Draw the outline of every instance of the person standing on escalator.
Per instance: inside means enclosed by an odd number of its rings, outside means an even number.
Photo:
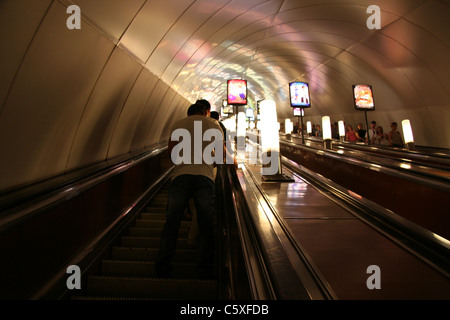
[[[214,172],[215,163],[206,159],[207,152],[213,150],[210,146],[212,142],[204,137],[211,133],[217,142],[214,153],[218,153],[218,158],[224,152],[223,133],[218,123],[206,116],[204,107],[199,104],[192,104],[188,110],[188,116],[175,123],[171,131],[168,151],[175,165],[169,190],[166,214],[166,222],[162,234],[159,255],[155,265],[157,277],[170,278],[172,274],[172,267],[171,262],[176,250],[179,227],[189,200],[193,197],[197,213],[198,231],[198,250],[199,256],[198,273],[199,279],[209,279],[214,277],[213,267],[215,242],[213,227],[214,216],[216,216]],[[222,146],[223,150],[216,150]],[[209,159],[218,159],[211,156]]]
[[[395,147],[399,148],[403,148],[404,146],[403,140],[401,136],[400,132],[397,131],[397,124],[396,122],[392,122],[391,127],[391,131],[388,133],[387,138],[392,146]]]

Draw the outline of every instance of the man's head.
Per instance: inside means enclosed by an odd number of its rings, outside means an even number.
[[[376,121],[372,121],[371,124],[371,128],[374,129],[376,128]]]
[[[205,111],[205,115],[208,116],[210,116],[210,111],[211,107],[210,103],[206,100],[205,99],[201,99],[196,101],[196,104],[199,104],[203,106]]]
[[[219,113],[216,111],[211,111],[210,113],[210,117],[216,120],[219,120]]]
[[[197,115],[205,115],[204,107],[200,104],[196,104],[198,103],[191,105],[188,109],[187,114],[188,116]]]

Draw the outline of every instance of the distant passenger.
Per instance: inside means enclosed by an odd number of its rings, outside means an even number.
[[[377,135],[376,126],[376,121],[372,121],[371,124],[371,128],[369,128],[367,134],[368,132],[366,139],[366,143],[370,144],[374,144]]]
[[[200,99],[196,101],[196,104],[199,104],[203,106],[204,107],[204,111],[207,117],[210,117],[210,112],[211,106],[209,102],[210,101],[208,101],[204,99]]]
[[[383,128],[380,126],[378,126],[376,130],[377,132],[377,133],[374,144],[376,145],[391,146],[391,144],[387,137],[387,135],[383,133]]]
[[[397,130],[397,124],[396,122],[392,122],[391,127],[392,130],[389,132],[387,136],[389,141],[393,147],[397,147],[402,148],[404,147],[404,144],[401,135]]]
[[[365,142],[366,129],[365,131],[361,123],[358,123],[357,128],[358,130],[355,132],[358,140],[360,142]]]
[[[347,127],[346,135],[345,137],[345,141],[354,142],[358,141],[358,139],[355,132],[350,124],[348,124]]]
[[[213,222],[216,214],[214,172],[214,164],[207,164],[202,157],[201,163],[191,163],[191,162],[176,164],[173,170],[172,179],[169,189],[166,216],[166,222],[162,232],[159,255],[155,266],[158,277],[171,277],[172,271],[171,262],[176,251],[179,227],[190,198],[194,199],[197,213],[198,231],[198,243],[199,261],[198,265],[199,279],[213,278],[213,268],[215,245]],[[217,129],[222,135],[222,130],[217,123],[204,116],[204,107],[198,104],[189,106],[188,115],[189,116],[176,122],[172,128],[170,135],[177,129],[186,129],[191,135],[191,159],[195,159],[197,150],[194,146],[195,140],[194,129],[200,121],[201,125],[201,138],[207,129]],[[169,140],[169,155],[177,144],[177,141]],[[204,150],[212,142],[208,141],[202,141],[202,155]]]
[[[317,125],[316,126],[315,136],[320,137],[322,137],[323,136],[321,128],[319,124]]]
[[[335,121],[332,125],[332,138],[334,139],[338,139],[338,140],[340,139],[339,132],[338,123],[336,122]]]
[[[219,120],[219,113],[217,111],[214,111],[210,112],[210,117],[218,121],[218,122],[221,127],[224,134],[224,141],[228,140],[227,139],[226,129],[222,122],[220,121]]]

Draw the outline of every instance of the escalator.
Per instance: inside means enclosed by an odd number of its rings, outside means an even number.
[[[88,276],[85,288],[81,294],[74,295],[70,298],[76,300],[130,299],[197,300],[217,299],[217,279],[209,280],[199,280],[197,274],[197,258],[195,244],[188,243],[188,235],[192,222],[186,217],[182,222],[180,227],[176,254],[173,260],[173,276],[169,279],[157,278],[155,270],[155,262],[158,255],[161,232],[164,226],[169,184],[167,182],[148,203],[145,209],[137,215],[136,219],[128,228],[128,232],[120,237],[120,242],[112,246],[108,253],[100,262],[97,272]]]

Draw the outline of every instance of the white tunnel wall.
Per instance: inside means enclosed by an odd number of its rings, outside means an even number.
[[[152,145],[167,140],[168,131],[164,124],[176,117],[172,103],[180,106],[180,116],[189,103],[120,47],[116,46],[111,37],[83,20],[82,30],[70,30],[66,28],[67,6],[58,1],[29,1],[30,6],[16,6],[16,1],[1,2],[2,32],[8,29],[13,34],[0,36],[13,39],[14,52],[2,50],[0,55],[4,72],[2,76],[0,120],[0,192],[46,179],[69,171],[135,151],[144,150]],[[31,9],[22,16],[25,7]]]
[[[226,79],[243,77],[248,81],[250,102],[268,98],[276,100],[278,119],[293,118],[288,99],[288,85],[291,80],[309,81],[311,88],[312,108],[306,110],[305,120],[320,124],[322,115],[330,115],[332,122],[342,120],[353,125],[364,121],[364,113],[354,109],[351,91],[351,84],[365,83],[373,85],[376,110],[367,113],[369,122],[375,120],[387,132],[392,121],[400,122],[406,118],[410,118],[417,145],[450,148],[450,32],[450,3],[444,0],[244,0],[1,0],[0,5],[0,38],[2,45],[0,52],[0,192],[28,184],[92,164],[149,148],[167,139],[168,131],[175,120],[184,116],[190,103],[201,97],[208,99],[216,110],[226,96]],[[69,15],[65,10],[72,4],[79,5],[82,13],[81,30],[70,30],[65,26]],[[368,30],[366,9],[371,5],[378,5],[382,12],[382,29]]]

